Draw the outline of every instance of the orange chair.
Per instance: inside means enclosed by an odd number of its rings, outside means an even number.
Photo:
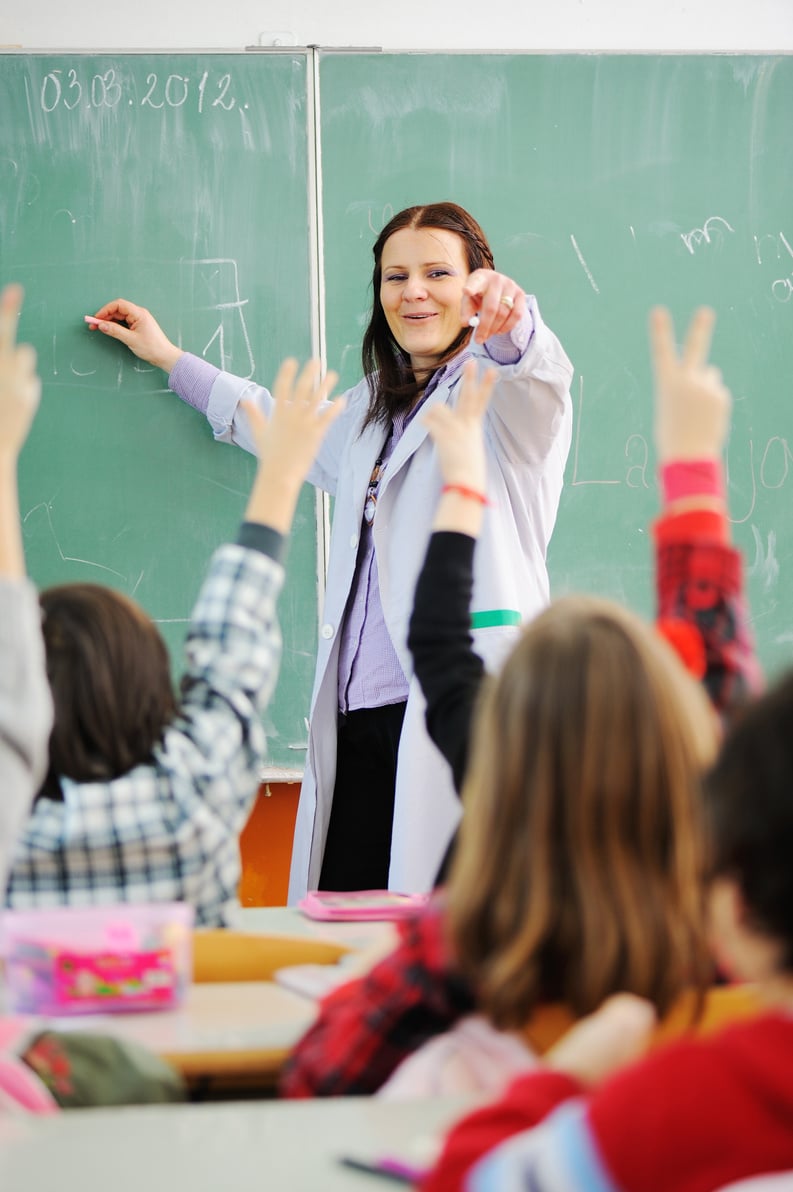
[[[700,1017],[695,1020],[696,999],[694,994],[687,994],[680,998],[657,1027],[653,1036],[652,1047],[658,1046],[688,1032],[699,1035],[712,1032],[729,1023],[754,1016],[764,1008],[754,986],[750,984],[711,987],[706,993]],[[536,1054],[542,1055],[554,1045],[575,1022],[575,1018],[566,1007],[556,1004],[548,1004],[538,1008],[522,1032],[523,1037]]]
[[[193,934],[193,979],[195,983],[218,982],[243,982],[271,980],[274,973],[280,968],[301,964],[335,964],[351,950],[342,945],[304,937],[266,936],[223,929],[197,929]]]

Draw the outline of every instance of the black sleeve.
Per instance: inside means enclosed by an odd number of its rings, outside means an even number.
[[[470,607],[473,587],[473,563],[476,540],[469,535],[439,530],[431,536],[422,570],[417,583],[408,639],[415,670],[427,704],[426,722],[429,735],[451,766],[456,791],[460,791],[466,767],[473,711],[484,673],[484,664],[473,648]]]
[[[267,555],[276,562],[282,563],[285,547],[285,536],[271,527],[262,523],[245,521],[241,524],[237,539],[237,544]]]

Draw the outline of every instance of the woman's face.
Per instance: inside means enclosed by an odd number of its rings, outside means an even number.
[[[409,355],[414,372],[430,371],[461,331],[461,307],[463,291],[469,272],[463,239],[456,233],[434,228],[404,228],[392,234],[386,242],[382,253],[380,299],[388,325],[397,343]]]

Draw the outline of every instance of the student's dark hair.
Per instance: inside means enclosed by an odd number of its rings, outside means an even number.
[[[79,782],[108,780],[121,776],[139,764],[151,762],[152,751],[176,712],[167,647],[152,621],[133,601],[106,587],[82,582],[49,588],[40,594],[47,669],[54,702],[55,714],[49,749],[50,773],[41,794],[58,798],[58,777],[64,776]]]
[[[362,353],[363,371],[369,386],[370,400],[366,423],[389,423],[395,412],[411,405],[430,378],[424,377],[419,383],[413,374],[409,358],[397,344],[389,328],[380,299],[383,249],[390,236],[403,229],[439,229],[457,234],[462,240],[469,270],[494,267],[493,254],[482,228],[470,214],[457,204],[449,201],[409,207],[396,214],[382,230],[373,247],[374,265],[372,280],[372,314],[363,338]],[[471,335],[470,327],[463,328],[435,367],[441,367],[457,354]]]
[[[705,779],[705,794],[710,840],[710,870],[712,877],[729,877],[738,885],[755,929],[784,946],[783,966],[793,972],[793,779],[793,670],[746,708],[727,734],[717,760]]]

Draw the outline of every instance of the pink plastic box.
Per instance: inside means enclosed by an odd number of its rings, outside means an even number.
[[[2,917],[2,942],[8,1010],[15,1013],[52,1016],[126,1011],[171,1009],[181,1003],[192,977],[192,929],[194,916],[193,907],[183,903],[123,904],[105,907],[65,907],[25,911],[6,911]]]

